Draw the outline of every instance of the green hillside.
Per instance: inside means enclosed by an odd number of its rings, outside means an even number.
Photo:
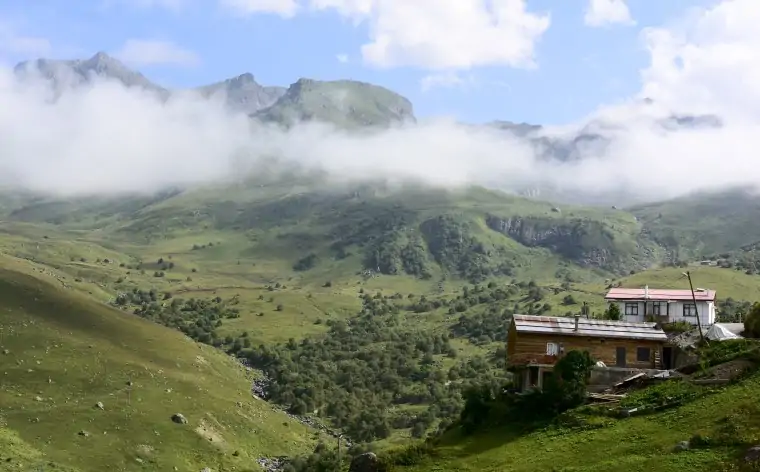
[[[742,470],[737,466],[746,450],[760,441],[760,407],[755,394],[760,386],[760,376],[756,374],[747,380],[675,409],[634,418],[620,419],[586,416],[581,412],[575,413],[575,426],[568,420],[565,424],[526,434],[498,430],[465,438],[452,433],[431,451],[431,457],[412,467],[396,467],[400,471],[494,472],[501,471],[530,472],[542,470],[569,472],[613,472],[623,470],[633,472],[725,471],[758,470],[750,465]],[[691,440],[694,445],[691,451],[675,452],[674,448],[679,442]],[[705,444],[698,446],[695,437],[700,438]]]
[[[394,188],[375,184],[332,189],[301,179],[258,185],[252,182],[222,189],[207,189],[147,198],[106,201],[41,201],[19,206],[7,214],[10,221],[53,224],[72,229],[98,229],[97,236],[113,244],[168,245],[171,239],[174,253],[188,252],[193,246],[207,246],[214,238],[237,241],[221,255],[218,249],[201,251],[206,259],[255,260],[261,269],[271,267],[273,276],[288,273],[303,280],[369,270],[387,275],[404,275],[422,280],[448,278],[478,282],[490,277],[562,278],[581,279],[644,269],[657,261],[663,250],[639,235],[641,228],[630,214],[619,211],[578,207],[557,208],[548,203],[529,200],[480,188],[452,191],[413,186]],[[186,247],[178,246],[180,240],[188,242]]]
[[[71,289],[59,287],[57,279],[30,263],[2,256],[0,272],[0,358],[3,374],[0,384],[0,459],[3,470],[32,470],[33,466],[53,470],[83,471],[106,470],[175,470],[196,471],[208,466],[215,470],[255,470],[259,457],[296,454],[310,450],[314,432],[250,395],[250,381],[240,364],[209,346],[199,345],[175,331],[99,304]],[[173,423],[172,416],[179,413],[187,419],[187,424]]]
[[[754,192],[742,189],[725,191],[698,193],[671,200],[633,207],[631,211],[640,221],[651,238],[660,244],[672,248],[674,260],[682,260],[738,250],[742,247],[758,242],[760,233],[760,200]]]
[[[3,433],[11,456],[32,465],[43,459],[87,471],[78,441],[92,441],[102,464],[115,463],[134,468],[169,465],[185,470],[226,467],[253,468],[259,455],[301,455],[311,452],[314,432],[250,395],[250,382],[229,354],[244,358],[272,381],[265,393],[271,402],[298,415],[314,417],[345,434],[347,439],[385,451],[450,425],[462,409],[462,392],[472,384],[505,381],[503,345],[512,313],[553,314],[578,313],[585,301],[596,316],[604,310],[603,294],[609,285],[686,288],[682,267],[658,267],[668,262],[673,248],[652,237],[649,224],[628,211],[550,204],[476,187],[454,191],[411,185],[392,187],[378,182],[330,188],[317,177],[296,172],[273,179],[266,175],[233,185],[167,192],[155,196],[64,200],[27,196],[3,199],[0,250],[4,255],[8,314],[1,322],[4,345],[16,363],[13,384],[4,384]],[[695,285],[717,289],[720,298],[735,300],[720,313],[733,313],[760,298],[759,276],[731,267],[703,266],[690,262]],[[464,459],[459,442],[440,449],[450,470],[473,470],[500,461],[473,453]],[[43,406],[54,403],[61,415],[86,415],[81,423],[46,423]],[[538,432],[528,437],[502,440],[503,448],[545,441]],[[37,363],[55,362],[44,376],[25,378]],[[171,423],[171,414],[184,413],[192,427]],[[609,426],[613,436],[627,434],[623,424]],[[133,389],[125,404],[126,382],[132,377]],[[211,428],[223,441],[203,439]],[[35,299],[66,310],[37,307]],[[576,432],[562,436],[571,449]],[[60,357],[54,345],[72,346]],[[60,383],[54,373],[79,380]],[[103,437],[125,444],[110,447]],[[516,448],[515,460],[528,454]]]

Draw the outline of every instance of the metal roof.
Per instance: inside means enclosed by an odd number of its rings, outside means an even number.
[[[601,320],[578,318],[578,331],[574,330],[576,319],[572,317],[535,316],[515,314],[513,318],[517,332],[521,333],[592,337],[599,338],[636,339],[659,341],[667,341],[667,336],[663,330],[657,327],[655,323],[647,323],[620,321]]]
[[[652,289],[646,287],[642,288],[613,288],[609,290],[604,299],[623,300],[651,300],[660,301],[677,300],[692,301],[692,292],[688,289]],[[698,301],[714,301],[717,293],[713,290],[705,290],[695,289],[694,293],[694,297]]]

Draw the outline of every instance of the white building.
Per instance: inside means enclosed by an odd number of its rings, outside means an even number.
[[[693,298],[691,290],[667,289],[651,289],[647,286],[639,289],[631,288],[611,288],[604,299],[609,303],[615,303],[619,306],[622,320],[634,322],[643,322],[649,320],[655,320],[663,322],[673,322],[684,321],[697,326],[697,313],[702,326],[712,325],[715,321],[716,315],[715,300],[716,294],[715,290],[695,289]]]

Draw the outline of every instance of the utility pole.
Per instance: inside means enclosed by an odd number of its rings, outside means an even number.
[[[697,306],[697,303],[692,281],[689,270],[683,273],[688,279],[692,296],[692,298],[694,305],[695,312],[697,319],[697,324],[700,336],[701,343],[705,342],[704,334],[702,330],[701,323]]]

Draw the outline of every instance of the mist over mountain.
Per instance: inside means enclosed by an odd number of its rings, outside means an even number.
[[[670,198],[706,188],[712,189],[747,184],[757,172],[743,173],[730,166],[721,175],[707,176],[674,171],[685,156],[672,156],[676,148],[693,162],[713,159],[712,150],[731,135],[749,130],[726,126],[724,119],[714,114],[694,114],[672,111],[647,98],[602,110],[576,124],[561,127],[505,121],[469,125],[448,120],[415,118],[413,105],[407,98],[380,86],[350,80],[322,81],[302,78],[287,87],[260,85],[250,73],[187,90],[174,90],[155,83],[102,51],[88,59],[62,60],[39,59],[18,64],[3,80],[7,85],[3,101],[14,109],[25,109],[23,116],[7,117],[3,123],[14,135],[12,147],[0,163],[5,172],[5,183],[34,190],[70,194],[157,190],[173,185],[188,185],[222,180],[256,170],[262,159],[274,158],[325,172],[341,181],[384,178],[418,181],[437,186],[483,185],[537,199],[601,205],[620,205]],[[157,169],[150,177],[124,178],[125,170],[137,160]],[[31,126],[46,122],[48,131],[38,138]],[[50,174],[31,162],[39,158],[51,164]],[[104,142],[114,140],[123,140],[121,147]]]

